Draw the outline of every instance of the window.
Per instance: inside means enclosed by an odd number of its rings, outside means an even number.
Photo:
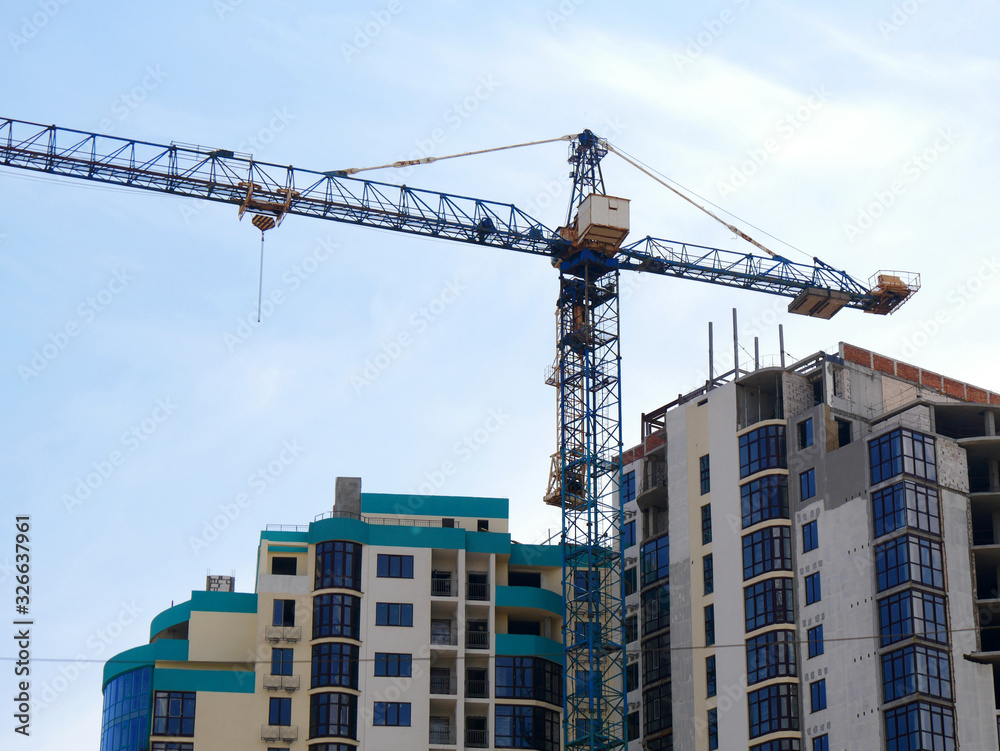
[[[941,532],[938,491],[933,488],[906,481],[873,492],[872,496],[875,536],[879,537],[903,528],[908,527],[939,536]]]
[[[512,571],[508,571],[508,582],[509,586],[524,586],[528,587],[541,588],[541,576],[540,572]],[[451,572],[443,572],[450,580]]]
[[[399,702],[374,702],[373,713],[373,726],[410,726],[411,722],[411,704]]]
[[[477,522],[477,531],[482,532],[489,532],[489,520],[485,519],[478,519]]]
[[[626,666],[626,691],[631,691],[640,687],[639,676],[639,662],[637,661]]]
[[[274,556],[271,560],[271,575],[297,575],[297,558],[293,556]]]
[[[702,544],[708,544],[712,542],[712,531],[711,508],[709,503],[701,507],[702,542]]]
[[[637,591],[637,567],[626,568],[624,572],[624,593],[626,597],[633,594]]]
[[[937,751],[952,751],[956,748],[954,711],[950,708],[926,702],[919,701],[884,711],[887,751],[916,751],[920,749],[933,749]]]
[[[152,734],[159,735],[194,737],[195,710],[196,696],[195,692],[170,691],[155,691],[154,696],[154,706]]]
[[[838,437],[838,447],[843,447],[849,445],[852,441],[852,429],[851,422],[839,418],[835,418]]]
[[[718,710],[714,708],[708,710],[708,718],[707,725],[709,750],[717,750],[719,747],[718,732]]]
[[[193,751],[193,743],[179,742],[153,742],[151,746],[151,751]]]
[[[749,751],[801,751],[801,746],[799,740],[795,738],[783,738],[781,739],[776,739],[752,746],[750,746]]]
[[[764,580],[744,588],[746,631],[748,632],[773,624],[793,622],[793,586],[791,577]]]
[[[912,581],[938,589],[944,589],[942,547],[940,542],[907,535],[876,546],[875,552],[876,562],[877,587],[879,592],[899,585],[908,581]]]
[[[897,429],[869,441],[869,456],[872,485],[878,484],[904,472],[919,478],[932,482],[936,481],[935,449],[933,437],[902,428]]]
[[[742,527],[745,528],[770,519],[789,519],[787,495],[787,475],[768,475],[741,486]]]
[[[781,570],[791,570],[791,555],[790,532],[789,526],[778,526],[764,528],[742,537],[743,561],[743,579],[747,580],[767,572]]]
[[[799,423],[797,427],[798,431],[798,447],[800,450],[812,446],[814,441],[813,436],[813,418],[809,418],[804,421]]]
[[[413,555],[378,554],[377,559],[377,577],[384,578],[413,578]]]
[[[714,567],[712,553],[703,557],[703,571],[704,593],[706,595],[711,594],[714,590]]]
[[[622,505],[635,500],[636,491],[635,482],[635,471],[630,471],[622,475],[622,479],[620,493]]]
[[[272,648],[271,661],[271,675],[293,675],[293,649],[289,648]]]
[[[600,590],[599,570],[587,570],[578,570],[574,572],[574,599],[578,600],[590,598],[591,594]]]
[[[941,643],[948,643],[945,597],[916,589],[895,593],[878,601],[879,627],[882,647],[914,636]]]
[[[330,541],[316,544],[316,560],[315,589],[336,588],[346,588],[360,591],[361,571],[361,544],[343,541]]]
[[[647,635],[670,626],[670,609],[669,584],[662,584],[642,593],[641,600],[643,621],[642,634]]]
[[[717,678],[716,659],[715,654],[706,658],[706,673],[707,697],[714,697],[717,693]]]
[[[885,702],[891,702],[914,693],[918,693],[946,700],[952,700],[953,696],[950,674],[950,660],[948,652],[920,645],[912,645],[881,655],[883,685]]]
[[[376,603],[376,625],[381,626],[402,626],[411,627],[413,618],[413,605],[406,603]]]
[[[747,677],[748,686],[771,679],[782,677],[795,677],[797,673],[795,632],[790,630],[781,630],[766,633],[759,636],[748,638],[746,643]]]
[[[805,524],[802,528],[803,548],[803,552],[809,552],[818,548],[818,525],[816,519]]]
[[[340,594],[317,595],[313,599],[313,639],[328,637],[342,637],[358,639],[360,635],[359,631],[360,613],[360,598],[352,595]]]
[[[768,425],[749,432],[739,437],[740,469],[740,479],[767,469],[786,468],[785,426],[781,425]]]
[[[714,645],[715,641],[715,628],[714,605],[709,605],[704,608],[705,636],[705,645],[708,646]]]
[[[630,643],[638,639],[638,616],[628,616],[625,620],[625,625],[626,643]]]
[[[357,646],[341,643],[320,643],[312,646],[311,673],[311,688],[315,688],[335,686],[358,689],[358,666],[359,650]]]
[[[799,474],[800,488],[800,499],[803,501],[816,496],[815,469],[812,468]]]
[[[357,697],[344,693],[327,692],[310,695],[310,723],[309,738],[326,737],[340,737],[356,739],[357,735]]]
[[[495,697],[500,698],[525,699],[540,701],[559,706],[563,704],[563,678],[561,665],[539,657],[505,657],[497,656],[495,660]]]
[[[622,547],[623,549],[631,547],[636,544],[636,522],[633,520],[623,525],[622,532]]]
[[[646,543],[641,548],[641,582],[644,586],[669,577],[669,536],[663,536]]]
[[[273,603],[273,612],[272,625],[277,626],[291,627],[295,625],[295,600],[282,600],[276,599]]]
[[[807,629],[808,653],[808,658],[812,658],[824,654],[825,648],[824,649],[823,624]]]
[[[829,751],[829,738],[827,734],[822,734],[824,735],[817,736],[812,739],[812,751]]]
[[[268,724],[274,726],[287,726],[291,724],[291,698],[272,698],[269,699]]]
[[[538,749],[542,751],[559,751],[561,740],[561,725],[558,712],[539,707],[506,705],[495,705],[495,748],[506,748]]]
[[[666,683],[647,690],[643,694],[643,708],[644,732],[647,736],[672,727],[672,712],[671,683]]]
[[[639,712],[628,713],[627,720],[627,741],[640,740],[640,716]]]
[[[643,685],[647,686],[658,681],[670,678],[671,674],[670,649],[670,635],[666,633],[645,641],[642,646],[643,668]]]
[[[821,600],[821,584],[820,573],[816,572],[805,577],[805,605],[813,604]]]
[[[699,462],[700,466],[700,494],[704,495],[710,492],[710,466],[709,455],[706,454],[700,458]]]
[[[821,679],[810,684],[811,712],[821,711],[827,707],[826,687],[826,683],[825,679]]]
[[[411,654],[403,653],[379,653],[375,653],[374,668],[374,676],[396,676],[409,677],[412,673],[412,658]]]
[[[125,672],[110,680],[105,685],[103,691],[103,708],[100,751],[133,751],[146,745],[148,741],[151,710],[149,699],[152,679],[152,666],[147,666]]]
[[[798,684],[776,684],[748,693],[749,735],[753,739],[774,732],[799,730],[799,717]]]

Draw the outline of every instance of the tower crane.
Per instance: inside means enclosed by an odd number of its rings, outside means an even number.
[[[600,164],[609,150],[631,159],[588,130],[559,140],[570,140],[572,195],[566,225],[553,230],[512,205],[352,177],[359,170],[315,171],[257,161],[251,155],[174,143],[165,145],[10,119],[0,119],[0,165],[234,205],[264,233],[292,214],[510,250],[548,258],[559,273],[557,308],[557,354],[550,382],[558,387],[558,445],[545,502],[562,509],[564,625],[564,748],[617,750],[625,746],[625,648],[623,598],[623,556],[618,540],[621,527],[619,492],[622,453],[618,283],[622,271],[683,278],[792,298],[789,312],[826,319],[846,307],[881,315],[892,313],[919,288],[919,277],[898,272],[880,273],[865,284],[815,258],[812,264],[795,263],[773,253],[731,225],[726,225],[765,254],[744,253],[648,237],[623,244],[629,230],[629,200],[607,195]]]

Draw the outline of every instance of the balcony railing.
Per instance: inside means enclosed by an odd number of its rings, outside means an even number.
[[[284,741],[290,742],[298,740],[298,726],[292,725],[261,725],[261,739],[264,741]]]
[[[487,601],[489,600],[489,583],[467,582],[467,592],[466,596],[468,600]]]
[[[431,728],[429,731],[429,743],[439,745],[457,745],[457,736],[455,728],[450,727],[448,728]]]
[[[431,580],[431,596],[448,597],[457,596],[457,588],[453,579],[446,579],[440,578]]]
[[[457,695],[457,678],[453,676],[430,676],[430,694],[435,695]]]
[[[263,680],[263,688],[269,690],[277,690],[294,691],[300,689],[301,677],[297,675],[264,675]]]
[[[465,692],[467,698],[489,698],[489,685],[487,680],[467,679]]]
[[[489,649],[490,641],[490,634],[487,632],[466,632],[466,648],[471,649]]]
[[[487,730],[471,729],[465,729],[465,744],[467,748],[489,748],[489,736]]]
[[[294,642],[300,641],[302,636],[302,627],[274,626],[265,626],[264,633],[265,640],[275,642],[283,641]]]
[[[431,633],[430,642],[432,646],[457,646],[458,642],[458,636],[457,631],[453,630],[449,632],[442,632],[440,631]]]

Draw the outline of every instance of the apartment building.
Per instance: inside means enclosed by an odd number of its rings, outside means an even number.
[[[624,453],[623,490],[629,751],[748,749],[752,751],[820,751],[866,749],[907,751],[998,748],[1000,568],[1000,395],[843,343],[835,354],[820,353],[793,364],[729,373],[643,417],[642,442]]]
[[[526,748],[560,751],[563,681],[561,548],[551,545],[523,545],[512,541],[508,531],[508,502],[504,499],[362,494],[360,478],[337,478],[335,507],[306,526],[272,526],[261,533],[254,593],[234,593],[230,577],[210,577],[208,588],[152,618],[149,643],[114,656],[105,666],[101,751],[227,751],[266,750],[353,751],[357,749],[465,749]]]

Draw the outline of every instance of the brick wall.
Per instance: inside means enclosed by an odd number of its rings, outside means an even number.
[[[963,382],[944,377],[938,374],[881,355],[850,344],[840,343],[841,356],[847,361],[914,383],[967,402],[1000,405],[1000,395]]]

